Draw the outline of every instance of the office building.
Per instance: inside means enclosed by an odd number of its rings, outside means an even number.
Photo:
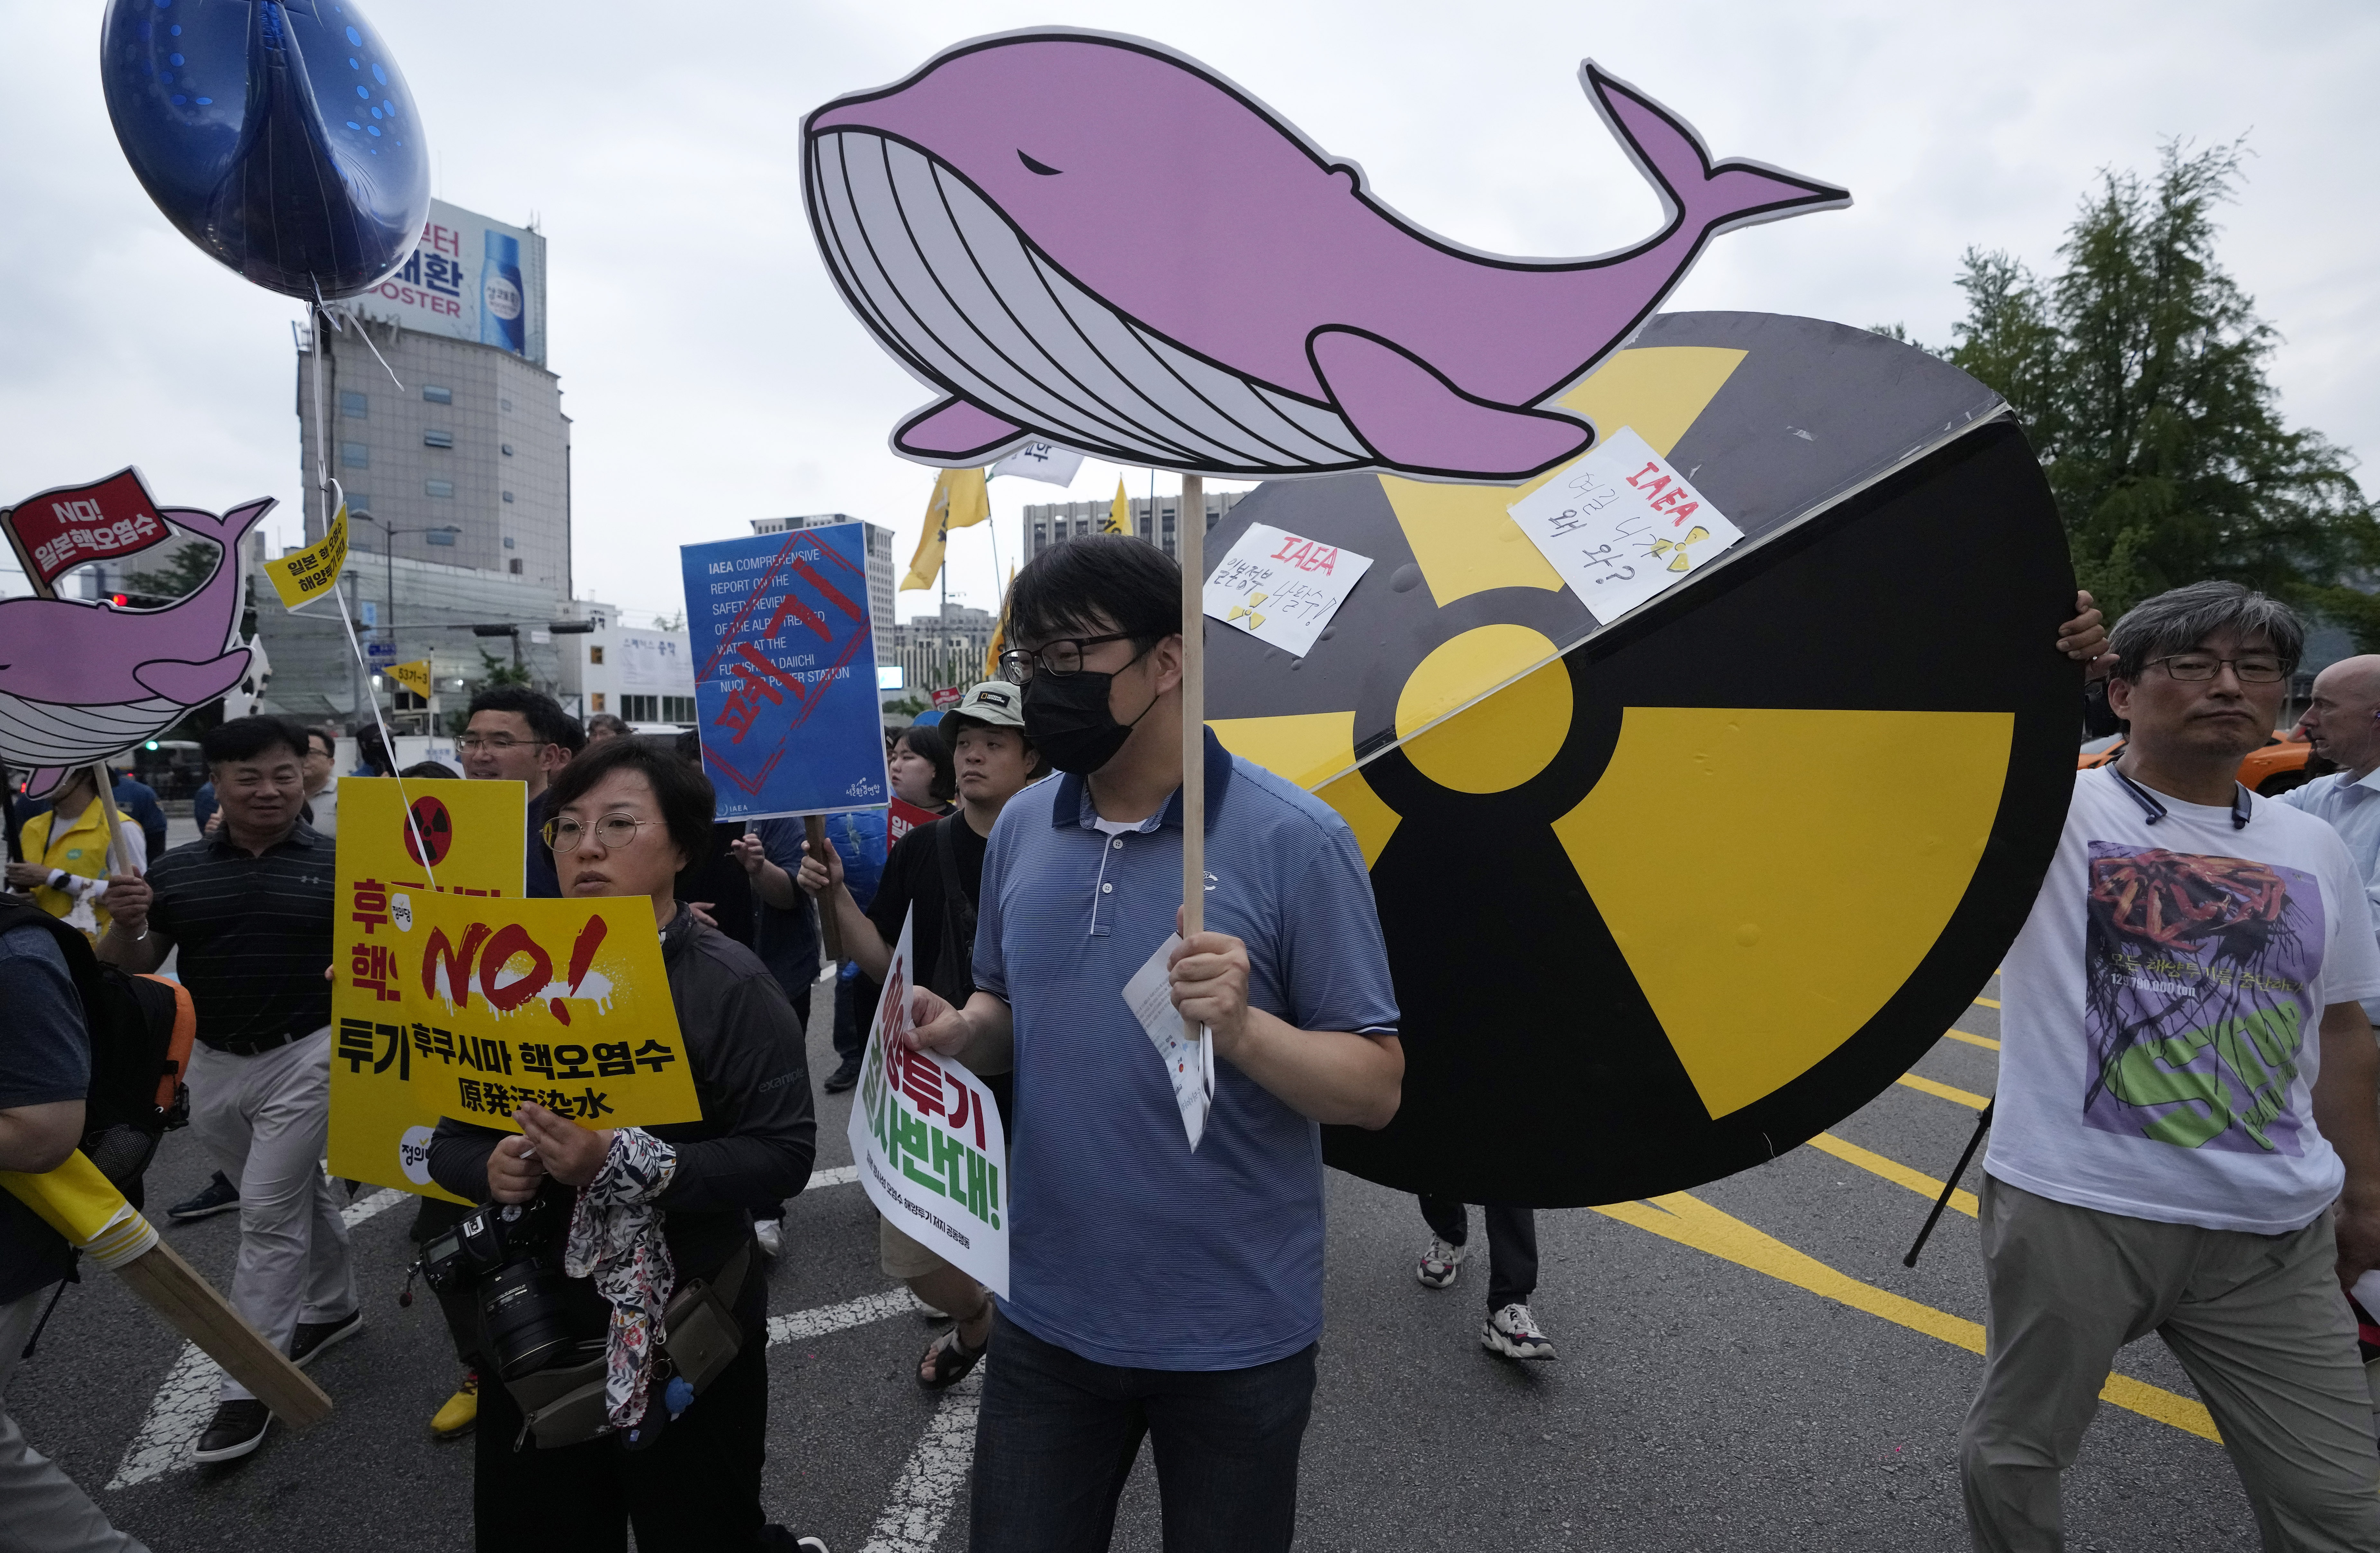
[[[314,476],[322,454],[346,497],[356,563],[376,554],[508,576],[562,599],[571,597],[570,431],[557,377],[546,367],[545,244],[542,236],[433,200],[420,246],[398,273],[364,296],[337,304],[341,325],[299,341],[297,391],[307,540],[318,540],[330,515]]]
[[[1087,501],[1027,505],[1024,510],[1026,563],[1049,548],[1070,538],[1099,532],[1109,517],[1111,504],[1109,501]],[[1177,494],[1131,499],[1133,530],[1135,536],[1158,544],[1169,556],[1179,557],[1178,515],[1181,498]],[[1212,491],[1205,494],[1206,528],[1210,530],[1246,491]]]
[[[880,661],[903,667],[906,693],[923,694],[933,689],[971,686],[984,678],[985,660],[998,619],[990,612],[961,605],[945,604],[939,614],[922,614],[893,625],[888,633],[880,633],[880,645],[889,641],[891,656]]]

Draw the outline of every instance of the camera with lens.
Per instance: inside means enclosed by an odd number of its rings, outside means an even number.
[[[420,1269],[445,1308],[458,1319],[467,1311],[477,1316],[480,1350],[505,1381],[585,1359],[589,1352],[601,1353],[609,1310],[589,1280],[566,1278],[561,1270],[570,1209],[567,1199],[543,1193],[527,1204],[485,1204],[423,1247]]]

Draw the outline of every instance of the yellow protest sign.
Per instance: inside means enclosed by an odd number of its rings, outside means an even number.
[[[517,1132],[512,1110],[532,1101],[590,1126],[648,1125],[700,1120],[701,1112],[670,995],[650,904],[644,896],[560,900],[475,898],[446,892],[390,894],[387,921],[372,944],[360,944],[346,967],[346,991],[368,987],[370,1001],[350,996],[334,1006],[334,1074],[391,1091],[407,1089],[411,1104],[490,1127]]]
[[[431,660],[422,660],[390,666],[384,672],[408,691],[426,699],[431,694]]]
[[[337,847],[334,1013],[377,1024],[387,1003],[369,982],[358,985],[356,965],[375,964],[370,950],[388,943],[393,896],[418,897],[440,890],[473,899],[517,900],[525,894],[526,788],[519,783],[347,778],[340,783],[341,826]],[[456,1201],[431,1182],[426,1169],[428,1138],[441,1113],[433,1097],[417,1096],[409,1086],[373,1083],[378,1074],[344,1064],[333,1065],[330,1157],[336,1175]],[[415,841],[417,833],[431,866],[425,868]]]
[[[286,609],[295,610],[330,593],[339,578],[348,550],[348,514],[343,501],[333,518],[323,539],[314,545],[266,562],[262,564]]]

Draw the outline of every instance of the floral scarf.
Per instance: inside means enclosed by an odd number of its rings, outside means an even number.
[[[674,1148],[638,1127],[614,1129],[610,1151],[594,1178],[579,1193],[567,1232],[564,1271],[572,1278],[591,1276],[613,1311],[607,1338],[606,1401],[608,1417],[615,1427],[628,1428],[640,1421],[646,1411],[653,1350],[661,1317],[675,1286],[674,1267],[662,1234],[666,1212],[650,1205],[674,1179],[676,1159]]]

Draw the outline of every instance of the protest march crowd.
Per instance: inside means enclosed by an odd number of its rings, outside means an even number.
[[[455,1342],[457,1385],[428,1426],[473,1438],[479,1546],[710,1549],[825,1545],[765,1519],[766,1260],[786,1250],[782,1207],[811,1177],[818,1128],[805,1039],[814,987],[832,975],[833,1093],[852,1089],[904,924],[911,940],[905,1041],[978,1074],[999,1106],[1012,1186],[1005,1295],[880,1217],[880,1266],[950,1322],[917,1359],[917,1383],[940,1390],[983,1366],[967,1535],[978,1553],[1102,1549],[1144,1438],[1152,1445],[1169,1549],[1287,1548],[1323,1328],[1324,1123],[1378,1129],[1398,1112],[1404,1068],[1396,990],[1362,851],[1334,809],[1205,735],[1207,920],[1163,962],[1172,1006],[1212,1037],[1212,1105],[1196,1149],[1123,986],[1179,924],[1183,800],[1181,571],[1156,545],[1093,535],[1043,552],[1013,582],[1000,678],[975,686],[938,726],[896,730],[888,764],[896,797],[937,816],[888,843],[881,813],[832,815],[817,850],[798,819],[721,822],[698,747],[660,744],[517,686],[481,691],[457,740],[463,770],[432,762],[379,775],[522,783],[530,896],[649,899],[701,1119],[606,1128],[523,1102],[514,1133],[449,1118],[428,1147],[431,1177],[478,1210],[424,1197],[413,1231]],[[2347,1291],[2380,1261],[2380,1057],[2366,1013],[2380,995],[2380,658],[2350,659],[2320,675],[2302,726],[2335,772],[2274,800],[2239,785],[2235,767],[2273,731],[2305,633],[2289,607],[2231,583],[2196,583],[2145,601],[2105,632],[2088,597],[2043,651],[2080,661],[2129,735],[2114,764],[2080,772],[2056,856],[2005,962],[2002,1076],[1980,1199],[1990,1336],[1982,1382],[1960,1433],[1961,1484],[1976,1547],[2060,1547],[2060,1493],[2118,1348],[2154,1329],[2180,1358],[2219,1426],[2269,1549],[2380,1549],[2380,1454],[2360,1338],[2380,1330]],[[324,1171],[331,1100],[335,732],[254,715],[210,730],[200,839],[168,850],[153,794],[120,783],[123,839],[88,777],[15,814],[0,924],[0,1171],[49,1171],[100,1130],[112,1075],[101,998],[111,974],[171,968],[195,1010],[188,1123],[220,1174],[168,1219],[238,1214],[236,1309],[300,1367],[363,1326],[338,1184]],[[0,1547],[137,1548],[0,1413]],[[1487,1204],[1484,1348],[1514,1362],[1555,1357],[1534,1314],[1535,1221],[1527,1205]],[[0,1194],[0,1387],[74,1261],[65,1239]],[[226,1375],[196,1459],[231,1463],[265,1444],[273,1410]],[[2216,935],[2224,1017],[2182,1028],[2154,994]],[[1425,1196],[1419,1282],[1457,1284],[1469,1249],[1466,1204]],[[701,1322],[712,1360],[654,1370],[656,1340]],[[2128,1108],[2180,1101],[2143,1131]]]

